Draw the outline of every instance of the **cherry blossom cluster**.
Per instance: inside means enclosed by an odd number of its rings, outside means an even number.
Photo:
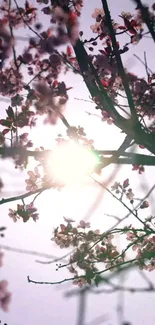
[[[63,42],[60,44],[66,43],[69,39],[73,45],[75,44],[77,40],[79,35],[78,28],[78,22],[77,17],[80,16],[82,5],[83,7],[83,1],[81,0],[74,0],[72,1],[52,1],[51,5],[42,8],[42,12],[46,15],[50,16],[50,21],[54,24],[58,24],[58,34],[57,41],[59,42]],[[66,30],[66,26],[67,28],[67,33]],[[43,3],[41,2],[39,1],[39,3]]]
[[[37,12],[37,8],[34,7],[30,5],[28,1],[25,2],[25,6],[24,8],[17,5],[13,9],[12,5],[11,7],[8,0],[3,0],[0,7],[0,11],[3,13],[3,17],[0,22],[1,24],[6,26],[11,25],[11,27],[16,28],[20,28],[25,24],[27,23],[31,25],[34,21],[35,21]],[[23,19],[24,16],[24,21]]]
[[[129,185],[129,179],[128,179],[124,180],[123,184],[120,184],[122,183],[116,181],[111,187],[111,191],[113,191],[118,195],[120,196],[120,200],[122,201],[125,194],[126,199],[130,201],[131,204],[133,204],[135,200],[135,194],[133,192],[132,188],[129,187],[130,183]],[[148,208],[149,206],[149,202],[146,200],[145,200],[141,203],[140,208],[143,209]]]
[[[97,72],[101,79],[101,81],[104,86],[116,105],[116,107],[119,102],[119,96],[121,96],[124,91],[117,67],[114,51],[112,47],[111,35],[108,29],[105,14],[103,9],[98,9],[96,8],[92,16],[96,21],[95,25],[90,26],[93,32],[98,34],[96,37],[89,40],[84,40],[83,43],[87,45],[87,44],[91,44],[89,51],[93,52],[99,40],[99,46],[102,40],[103,43],[101,49],[97,50],[93,56],[91,52],[90,58],[95,66],[97,70]],[[154,119],[154,73],[151,74],[149,70],[147,81],[146,79],[140,78],[133,74],[126,71],[128,78],[129,84],[132,91],[133,98],[136,109],[139,115],[144,117],[146,116],[150,118],[150,119]],[[117,45],[118,50],[121,55],[125,53],[129,50],[130,43],[134,45],[138,43],[142,39],[144,32],[144,22],[141,13],[138,8],[135,15],[128,12],[122,12],[120,16],[123,22],[117,23],[113,21],[113,28],[116,36],[125,33],[130,36],[130,42],[126,44],[121,49],[118,40]],[[107,122],[108,124],[112,124],[113,120],[111,117],[109,112],[105,111],[101,104],[98,101],[98,108],[101,108],[103,117],[102,120]],[[154,5],[152,5],[152,11],[150,11],[150,21],[154,22],[155,18],[154,11]],[[81,36],[83,36],[83,32],[81,32]]]
[[[146,231],[146,233],[142,232],[138,232],[133,228],[130,229],[132,230],[127,233],[127,240],[129,240],[132,244],[133,242],[132,249],[137,255],[136,254],[136,258],[138,261],[140,268],[146,270],[150,271],[155,270],[155,231]],[[149,230],[149,225],[148,228]]]
[[[22,204],[17,204],[17,210],[9,209],[9,216],[15,223],[18,219],[22,218],[24,223],[25,222],[26,222],[31,218],[35,221],[37,221],[39,217],[39,216],[37,212],[37,208],[34,207],[33,203],[32,203],[25,205],[26,204],[20,205]]]
[[[54,232],[54,241],[61,249],[70,247],[74,248],[73,254],[70,256],[68,264],[64,265],[57,265],[57,270],[65,266],[68,268],[69,272],[73,274],[73,284],[77,285],[81,287],[86,284],[90,284],[94,283],[98,285],[101,279],[100,275],[107,270],[113,270],[127,262],[128,260],[126,253],[128,251],[132,248],[132,251],[136,253],[134,261],[141,269],[145,269],[151,271],[155,268],[155,230],[149,227],[148,223],[146,223],[146,228],[142,229],[136,229],[130,225],[120,229],[111,230],[100,234],[100,230],[90,230],[90,223],[83,220],[75,227],[74,224],[75,220],[64,218],[65,223],[56,228]],[[126,240],[130,242],[125,250],[119,251],[115,243],[115,236],[118,232],[121,235],[125,235]]]

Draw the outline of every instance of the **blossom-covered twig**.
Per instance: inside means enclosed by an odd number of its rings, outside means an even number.
[[[139,219],[140,223],[142,223],[145,227],[145,222],[144,222],[138,217],[137,212],[135,212],[131,209],[122,201],[120,201],[120,199],[113,193],[101,183],[93,177],[91,175],[91,177],[95,182],[101,186],[109,193],[118,201],[131,213],[129,214],[133,214],[138,221]]]
[[[128,101],[131,113],[132,122],[132,126],[133,128],[137,127],[138,123],[138,119],[134,103],[131,91],[129,87],[129,85],[126,74],[124,70],[124,69],[120,54],[117,48],[117,44],[115,35],[112,24],[109,10],[108,5],[106,0],[102,0],[102,4],[105,12],[106,21],[111,37],[114,53],[116,59],[119,72],[119,73],[121,77],[124,88]]]
[[[155,34],[154,25],[154,21],[151,21],[151,17],[150,16],[148,7],[142,4],[141,0],[131,0],[137,5],[137,9],[140,10],[143,19],[146,24],[154,42],[155,42]]]

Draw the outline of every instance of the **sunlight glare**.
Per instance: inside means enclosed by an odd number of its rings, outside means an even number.
[[[49,171],[54,177],[57,181],[66,185],[68,185],[78,183],[84,180],[85,176],[87,176],[92,173],[93,173],[94,169],[98,162],[98,157],[93,153],[89,150],[72,141],[71,140],[69,144],[64,144],[57,147],[54,151],[50,160],[48,164],[49,166]]]

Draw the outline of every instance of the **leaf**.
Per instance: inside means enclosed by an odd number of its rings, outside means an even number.
[[[93,279],[94,277],[94,272],[92,270],[88,269],[87,271],[86,269],[86,275],[87,281]]]
[[[100,275],[96,275],[94,279],[94,282],[97,287],[98,287],[99,283],[102,281],[102,277]]]
[[[129,185],[129,179],[126,179],[123,183],[123,188],[127,188]]]
[[[0,123],[2,126],[10,127],[12,123],[12,121],[4,120],[6,119],[2,119],[1,118]]]
[[[11,106],[9,106],[7,110],[6,109],[7,114],[10,119],[14,119],[14,112]]]
[[[3,135],[7,134],[10,130],[11,129],[4,129],[2,132]]]
[[[88,278],[87,281],[87,282],[90,286],[92,282],[91,279]]]
[[[29,7],[29,2],[27,0],[25,3],[25,9],[27,10]]]
[[[151,258],[155,258],[155,251],[152,251],[148,252],[150,251],[145,251],[143,254],[143,258],[146,258],[150,260]]]

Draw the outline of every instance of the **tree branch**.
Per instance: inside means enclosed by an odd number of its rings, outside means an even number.
[[[155,29],[154,23],[155,22],[151,21],[149,13],[148,7],[143,5],[141,1],[142,0],[131,0],[136,3],[137,7],[137,9],[140,9],[142,16],[143,19],[146,24],[154,42],[155,42],[155,32],[154,27]]]
[[[0,201],[0,205],[11,202],[19,200],[22,200],[30,196],[34,195],[38,193],[40,193],[46,190],[51,188],[51,186],[47,186],[42,188],[36,190],[36,191],[33,192],[31,191],[21,195],[8,198],[4,199],[3,197]]]
[[[49,259],[53,259],[52,262],[50,260],[50,263],[56,263],[54,262],[63,261],[65,264],[66,262],[65,258],[71,254],[72,253],[67,253],[67,254],[61,257],[57,257],[53,255],[48,254],[40,252],[33,251],[29,250],[23,249],[12,247],[5,245],[0,244],[0,249],[2,249],[8,251],[17,253],[22,254],[35,256]],[[37,260],[36,262],[38,262]],[[46,263],[48,263],[47,261]]]
[[[106,22],[110,32],[113,49],[115,55],[119,73],[121,77],[125,92],[127,96],[128,101],[131,113],[132,122],[132,126],[133,128],[136,127],[139,122],[138,123],[138,118],[136,112],[132,95],[127,78],[123,65],[116,41],[116,37],[113,28],[110,13],[107,2],[107,0],[101,0],[105,14]]]

